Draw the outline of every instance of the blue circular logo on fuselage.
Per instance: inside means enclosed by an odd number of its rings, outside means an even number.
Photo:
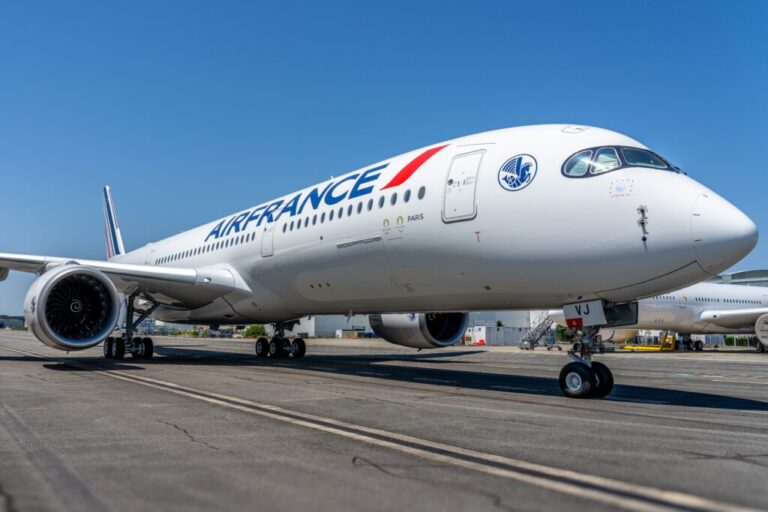
[[[537,161],[533,156],[526,154],[521,154],[511,158],[504,163],[499,170],[498,177],[498,181],[502,188],[509,191],[517,191],[526,187],[532,182],[536,175],[537,169]]]

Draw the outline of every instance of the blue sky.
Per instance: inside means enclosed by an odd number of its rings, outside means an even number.
[[[743,209],[763,230],[763,240],[737,268],[768,268],[768,182],[765,171],[768,164],[768,2],[615,2],[332,2],[183,2],[0,2],[0,173],[3,191],[0,206],[0,251],[102,258],[104,250],[100,188],[112,185],[126,245],[129,249],[326,178],[442,139],[506,126],[553,122],[580,123],[615,129],[641,140]],[[19,313],[31,277],[15,274],[0,286],[0,313]]]

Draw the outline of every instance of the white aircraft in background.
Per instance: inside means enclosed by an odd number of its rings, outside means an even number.
[[[164,321],[198,324],[273,323],[277,336],[256,341],[256,355],[301,357],[306,349],[303,340],[286,340],[283,332],[305,315],[367,313],[376,332],[390,342],[410,347],[431,348],[451,346],[465,333],[468,311],[567,307],[581,322],[587,332],[636,320],[636,299],[673,290],[715,275],[746,256],[757,242],[757,226],[737,208],[631,138],[605,129],[559,125],[543,125],[498,130],[457,138],[397,156],[233,214],[126,253],[109,190],[104,189],[108,261],[0,253],[0,277],[10,269],[40,274],[25,299],[25,316],[34,335],[49,346],[68,351],[88,348],[104,342],[105,357],[121,359],[126,351],[139,358],[152,357],[152,340],[133,336],[134,327],[148,315]],[[564,394],[575,397],[606,396],[614,382],[604,364],[591,361],[590,336],[585,336],[584,349],[559,375]],[[124,306],[128,320],[123,337],[110,337]]]
[[[691,334],[756,334],[762,347],[768,345],[768,288],[752,286],[706,283],[700,283],[683,289],[657,295],[638,301],[638,320],[636,324],[625,326],[619,329],[601,329],[600,333],[604,341],[620,342],[629,339],[639,330],[664,330],[673,331],[682,335],[684,344],[690,349],[700,350],[704,347],[701,341],[692,341]],[[564,317],[562,310],[549,311],[549,317],[558,324],[566,326],[567,322]]]

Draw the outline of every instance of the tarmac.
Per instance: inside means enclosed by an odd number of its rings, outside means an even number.
[[[287,510],[445,511],[460,510],[768,510],[768,355],[748,352],[644,353],[617,352],[596,357],[612,369],[617,383],[614,392],[604,400],[575,400],[562,397],[556,380],[560,369],[568,360],[564,352],[524,351],[511,347],[461,347],[419,352],[374,340],[310,340],[304,360],[267,360],[254,358],[252,341],[155,338],[157,356],[152,360],[105,361],[100,347],[69,354],[50,349],[26,333],[0,331],[0,511],[63,510]]]

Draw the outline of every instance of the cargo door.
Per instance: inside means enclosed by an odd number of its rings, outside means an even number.
[[[484,151],[477,151],[456,156],[452,162],[448,174],[444,193],[443,222],[453,222],[473,219],[477,214],[476,195],[476,185],[479,170]]]
[[[264,229],[262,234],[261,247],[261,257],[267,257],[274,255],[274,231],[275,223],[271,223],[266,225]]]

